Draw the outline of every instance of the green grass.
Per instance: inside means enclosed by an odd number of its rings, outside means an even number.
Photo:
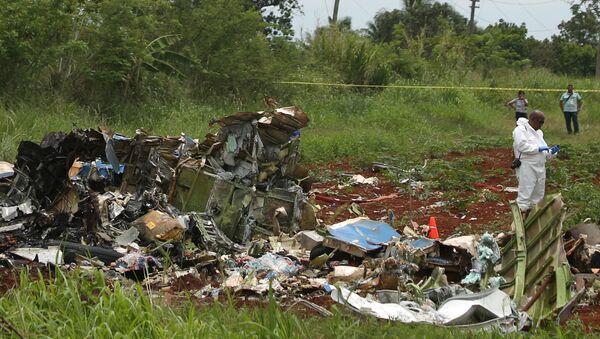
[[[386,155],[393,155],[398,158],[420,159],[434,151],[462,150],[468,147],[474,149],[490,146],[489,140],[494,140],[496,146],[510,146],[511,131],[514,127],[513,112],[503,104],[515,96],[516,91],[492,91],[405,89],[363,90],[316,86],[311,87],[281,84],[278,90],[281,96],[277,98],[281,105],[298,105],[306,111],[311,119],[311,125],[303,131],[303,156],[306,161],[324,161],[349,157],[366,161],[377,160]],[[203,139],[210,118],[223,116],[241,110],[263,110],[261,97],[245,102],[212,99],[210,105],[182,100],[170,103],[150,102],[135,106],[114,108],[112,113],[100,112],[58,100],[31,98],[13,98],[0,107],[0,159],[9,160],[14,158],[18,141],[22,139],[38,140],[48,131],[70,129],[74,123],[82,128],[106,125],[131,136],[137,127],[152,127],[157,134],[177,134],[181,132]],[[583,94],[584,108],[580,115],[581,135],[574,137],[566,134],[563,118],[558,106],[559,92],[527,92],[531,109],[542,109],[547,115],[544,131],[549,144],[587,144],[600,138],[600,115],[594,113],[592,108],[600,105],[600,94]],[[491,81],[468,75],[463,79],[450,79],[435,81],[418,81],[422,84],[472,86],[564,88],[569,79],[534,70],[520,74],[501,73]],[[574,79],[575,89],[594,88],[595,83],[588,79]],[[415,83],[406,81],[398,84]]]
[[[236,308],[232,302],[201,306],[194,305],[188,297],[180,304],[165,304],[165,299],[156,295],[151,295],[138,284],[127,287],[118,283],[107,285],[100,272],[90,273],[77,271],[69,273],[57,272],[55,277],[47,280],[32,281],[23,273],[19,287],[10,291],[0,299],[0,314],[22,335],[29,338],[124,338],[335,338],[394,337],[413,338],[472,337],[473,333],[425,325],[410,325],[389,321],[378,321],[372,317],[360,316],[341,308],[335,308],[331,318],[310,317],[304,318],[280,308],[275,300],[264,297],[265,307]],[[562,337],[581,336],[581,324],[575,323],[563,329],[552,326],[534,333],[539,337],[551,335]],[[8,338],[18,338],[14,332],[0,329],[0,336]],[[483,338],[497,338],[504,337],[497,333],[481,333],[476,336]],[[506,337],[522,337],[516,335]]]

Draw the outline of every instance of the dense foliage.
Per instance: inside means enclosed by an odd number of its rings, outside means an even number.
[[[226,99],[233,102],[276,92],[275,79],[289,79],[338,81],[357,84],[386,84],[398,81],[430,82],[434,78],[460,82],[468,73],[477,73],[484,79],[501,70],[519,71],[529,68],[545,68],[554,73],[572,76],[587,76],[595,73],[599,26],[597,2],[592,0],[579,1],[572,7],[573,17],[560,25],[561,34],[542,41],[529,37],[526,24],[518,25],[501,20],[486,27],[478,27],[473,35],[468,32],[467,20],[450,5],[430,0],[405,0],[401,9],[378,12],[366,30],[353,30],[349,17],[320,28],[300,41],[293,40],[292,17],[303,8],[299,0],[35,0],[0,0],[0,89],[5,101],[17,97],[46,96],[91,107],[100,112],[147,100],[172,101],[184,98],[201,101]]]

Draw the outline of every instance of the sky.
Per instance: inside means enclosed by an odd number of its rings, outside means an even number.
[[[538,39],[548,38],[559,33],[558,25],[571,17],[570,5],[567,0],[481,0],[478,4],[480,8],[476,9],[475,20],[478,27],[486,27],[490,24],[496,23],[500,19],[518,24],[525,23],[529,34]],[[379,10],[401,9],[402,0],[340,0],[340,4],[338,18],[351,16],[353,29],[365,28]],[[316,27],[326,25],[328,21],[328,16],[332,16],[334,4],[334,0],[300,0],[303,10],[303,14],[296,12],[293,23],[296,37],[300,38],[307,33],[312,33]],[[470,17],[471,0],[450,0],[441,2],[445,2],[451,5],[466,18]]]

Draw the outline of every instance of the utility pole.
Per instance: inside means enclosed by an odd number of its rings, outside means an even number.
[[[339,4],[340,0],[335,0],[333,13],[332,22],[332,23],[336,23],[338,18],[338,16]]]
[[[475,11],[476,8],[478,8],[480,7],[475,4],[481,0],[471,0],[471,9],[469,25],[469,31],[472,35],[474,33],[475,29],[474,19]]]

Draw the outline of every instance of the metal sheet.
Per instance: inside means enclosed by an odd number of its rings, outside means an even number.
[[[37,258],[38,262],[46,264],[50,263],[52,264],[59,265],[63,264],[63,253],[58,246],[49,246],[47,249],[43,248],[18,248],[10,252],[11,253],[17,256],[33,261]]]
[[[18,224],[9,225],[0,227],[0,233],[10,232],[23,229],[24,224],[22,223],[16,223]]]
[[[553,270],[555,277],[545,290],[528,311],[536,323],[549,316],[562,307],[571,299],[570,287],[572,280],[569,265],[563,248],[562,235],[562,223],[565,213],[560,193],[547,197],[532,210],[526,220],[522,220],[521,213],[515,202],[511,202],[514,221],[512,226],[516,236],[502,249],[502,262],[499,274],[505,278],[507,282],[500,287],[510,295],[519,307],[523,307],[535,293],[540,282]]]
[[[365,251],[372,251],[380,248],[382,244],[387,242],[395,237],[399,238],[400,236],[391,226],[386,223],[371,220],[364,217],[360,217],[358,218],[350,219],[328,227],[328,230],[332,237],[357,247]]]
[[[445,325],[460,325],[473,324],[494,319],[507,317],[513,315],[513,310],[511,306],[512,302],[509,295],[497,289],[490,289],[483,292],[465,295],[456,296],[448,299],[442,304],[438,310],[439,314],[446,319]]]
[[[13,176],[14,174],[14,165],[10,163],[4,161],[0,161],[0,178],[4,178]]]
[[[180,169],[177,175],[176,182],[172,182],[173,188],[171,203],[183,212],[194,211],[201,212],[205,211],[208,200],[215,181],[214,175],[208,173],[203,170],[203,165],[201,161],[190,160],[180,166]]]

